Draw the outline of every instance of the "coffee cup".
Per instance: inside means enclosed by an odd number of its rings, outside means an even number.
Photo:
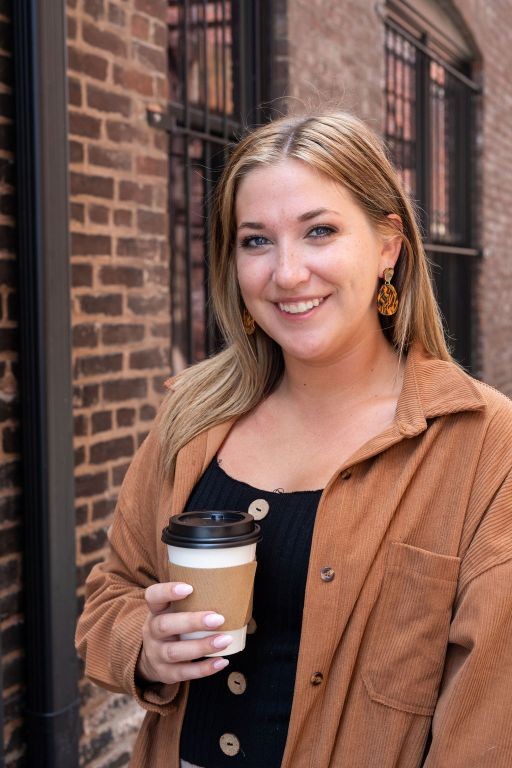
[[[203,631],[181,634],[180,639],[196,639],[224,632],[231,634],[234,639],[227,648],[207,656],[225,656],[241,651],[245,647],[247,627],[252,611],[252,597],[256,567],[256,545],[261,539],[260,527],[249,513],[237,511],[189,511],[170,518],[169,523],[162,531],[162,540],[167,546],[169,565],[169,581],[190,583],[194,588],[193,593],[175,604],[175,611],[197,611],[212,610],[225,616],[225,623],[217,631]]]

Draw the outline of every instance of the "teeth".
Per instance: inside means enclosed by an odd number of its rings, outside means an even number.
[[[278,305],[281,310],[288,313],[294,314],[303,313],[313,308],[319,306],[323,302],[324,298],[314,298],[316,299],[295,303],[279,303]]]

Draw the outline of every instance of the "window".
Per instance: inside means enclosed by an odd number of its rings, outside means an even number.
[[[168,45],[170,105],[166,116],[149,114],[150,122],[169,131],[170,174],[169,183],[171,274],[171,366],[175,372],[215,351],[218,346],[218,336],[209,306],[208,283],[208,223],[212,190],[225,162],[230,145],[238,139],[245,127],[263,121],[258,106],[262,100],[261,85],[262,81],[261,30],[265,3],[249,0],[242,3],[226,0],[170,0],[168,4]]]
[[[474,104],[479,88],[470,78],[471,50],[452,19],[432,0],[423,0],[414,4],[399,0],[387,3],[385,20],[386,62],[385,87],[386,104],[385,135],[394,161],[400,169],[405,186],[417,203],[423,228],[425,247],[433,266],[433,275],[438,298],[445,320],[454,356],[466,367],[471,368],[474,343],[472,323],[472,275],[478,251],[474,243],[475,236],[472,218],[472,162],[474,131]]]

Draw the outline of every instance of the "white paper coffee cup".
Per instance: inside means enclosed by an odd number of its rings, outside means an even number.
[[[256,562],[256,544],[261,538],[260,528],[249,513],[234,511],[201,511],[184,513],[170,519],[169,524],[162,533],[162,539],[167,545],[169,562],[175,566],[191,569],[212,570],[233,568]],[[199,631],[180,635],[180,639],[197,639],[221,633],[229,633],[234,639],[226,649],[211,654],[207,656],[226,656],[245,649],[247,623],[239,627],[220,628],[214,631]],[[227,570],[216,575],[226,579],[226,591],[229,592],[229,581],[232,571]],[[206,610],[215,610],[225,615],[221,602],[220,606],[204,606]],[[177,610],[187,610],[183,603],[193,598],[191,596],[176,604]],[[194,581],[193,572],[182,579],[190,583]],[[252,578],[250,586],[252,592]]]

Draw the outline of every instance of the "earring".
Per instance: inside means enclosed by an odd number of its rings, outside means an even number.
[[[388,316],[394,315],[397,311],[399,302],[397,293],[395,288],[390,282],[394,274],[394,269],[391,267],[384,269],[384,278],[385,282],[380,289],[377,296],[377,304],[378,312],[383,315]]]
[[[251,336],[255,331],[255,323],[254,319],[245,307],[242,316],[242,320],[245,332],[247,336]]]

